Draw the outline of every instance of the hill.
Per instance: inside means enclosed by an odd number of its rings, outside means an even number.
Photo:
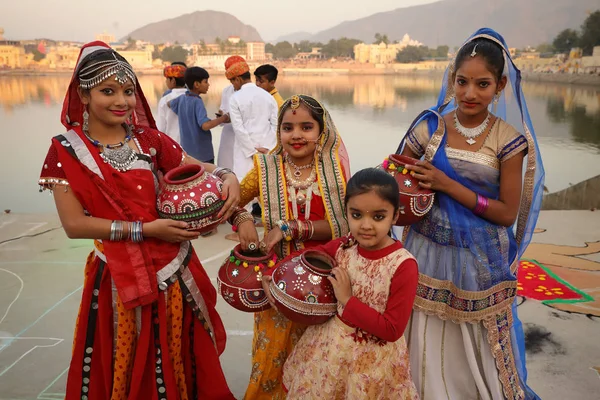
[[[439,45],[459,46],[471,34],[480,27],[490,27],[501,33],[511,47],[535,46],[552,41],[559,32],[568,28],[578,29],[586,17],[588,13],[600,8],[598,0],[444,0],[433,3],[397,9],[346,22],[315,34],[310,40],[324,42],[342,37],[356,38],[371,44],[376,33],[387,34],[391,40],[400,40],[406,32],[412,38],[432,47]]]
[[[238,36],[245,41],[263,41],[257,30],[253,27],[245,24],[232,15],[227,13],[214,11],[198,11],[174,18],[152,23],[135,30],[126,35],[124,39],[130,37],[134,39],[148,41],[154,43],[176,42],[181,43],[194,43],[202,40],[208,43],[213,43],[216,37],[224,39],[230,36]]]

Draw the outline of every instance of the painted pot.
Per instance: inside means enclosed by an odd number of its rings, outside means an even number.
[[[278,257],[273,252],[266,254],[259,251],[251,252],[242,250],[240,245],[238,244],[224,261],[218,272],[217,281],[217,285],[219,293],[227,303],[236,309],[245,312],[256,312],[263,311],[271,307],[262,286],[262,276],[264,271],[274,267]]]
[[[304,253],[276,266],[273,272],[269,289],[277,304],[279,311],[292,321],[307,325],[312,325],[324,323],[337,313],[337,300],[334,294],[333,287],[327,278],[336,264],[335,260],[324,252],[313,250],[306,250]]]
[[[400,226],[406,226],[414,224],[422,219],[432,208],[434,201],[435,192],[429,189],[422,188],[419,184],[419,180],[414,177],[412,173],[405,169],[405,165],[415,165],[418,160],[410,157],[393,154],[386,159],[382,165],[384,169],[394,177],[398,184],[400,197],[400,213],[395,225]]]
[[[202,233],[213,230],[221,221],[216,216],[225,203],[222,199],[222,181],[214,175],[207,173],[202,165],[185,165],[170,170],[164,177],[164,183],[161,187],[157,199],[158,213],[160,217],[187,222],[190,230],[198,231]]]

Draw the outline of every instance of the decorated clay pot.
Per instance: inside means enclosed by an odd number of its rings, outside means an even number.
[[[262,286],[261,280],[264,271],[274,267],[278,257],[273,252],[266,254],[259,251],[243,251],[239,243],[232,251],[230,255],[225,260],[218,272],[217,282],[218,290],[221,295],[226,302],[238,310],[246,312],[256,312],[263,311],[271,307]]]
[[[337,313],[337,301],[331,283],[327,278],[336,264],[334,259],[324,252],[313,250],[309,250],[275,267],[269,289],[277,304],[279,311],[292,321],[303,324],[309,325],[322,324]]]
[[[434,201],[434,191],[423,188],[418,184],[419,180],[414,177],[412,172],[408,171],[405,167],[407,165],[413,165],[419,160],[409,157],[395,154],[391,154],[383,163],[383,168],[394,177],[399,186],[400,202],[400,214],[395,224],[398,226],[406,226],[411,225],[421,220],[432,208]]]
[[[198,231],[202,233],[213,230],[221,221],[215,217],[224,205],[222,198],[222,181],[214,175],[207,173],[202,165],[186,165],[172,169],[164,177],[164,181],[157,198],[158,213],[160,217],[187,222],[190,230]]]

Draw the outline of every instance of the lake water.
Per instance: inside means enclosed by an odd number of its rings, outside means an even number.
[[[401,76],[289,76],[281,75],[278,86],[283,98],[296,93],[309,94],[322,101],[328,109],[345,142],[350,155],[352,171],[378,164],[386,155],[393,153],[414,117],[435,103],[442,79]],[[50,195],[38,193],[37,179],[52,137],[65,131],[59,121],[63,98],[70,76],[0,76],[0,134],[2,138],[0,149],[0,210],[10,209],[14,212],[54,212],[54,204]],[[529,109],[538,138],[546,171],[546,186],[550,192],[558,191],[581,181],[600,174],[600,88],[541,83],[525,83],[524,90]],[[141,76],[140,82],[154,111],[165,88],[162,76]],[[230,83],[221,76],[210,79],[211,87],[204,99],[210,116],[219,109],[221,90]],[[212,130],[215,151],[219,146],[220,128]]]

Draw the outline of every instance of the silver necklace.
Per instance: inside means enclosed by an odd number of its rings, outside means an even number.
[[[300,177],[302,173],[301,171],[305,169],[312,168],[314,167],[314,158],[309,164],[302,166],[297,166],[291,159],[288,154],[285,154],[285,159],[288,164],[295,169],[294,173],[293,173],[296,178]]]
[[[455,128],[460,135],[466,138],[466,142],[470,145],[477,143],[475,139],[483,133],[484,133],[489,123],[491,113],[490,115],[489,111],[484,121],[477,127],[469,128],[463,126],[458,119],[456,111],[455,110],[454,117],[454,124]]]
[[[115,169],[121,172],[125,172],[131,169],[137,160],[137,154],[128,144],[132,137],[132,132],[130,126],[125,124],[127,134],[124,140],[116,144],[109,144],[105,145],[92,138],[87,130],[83,131],[85,135],[93,144],[101,149],[100,156],[106,164],[107,163]]]

